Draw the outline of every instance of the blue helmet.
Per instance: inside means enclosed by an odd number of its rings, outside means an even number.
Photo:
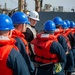
[[[44,31],[53,31],[57,28],[55,28],[55,23],[53,21],[49,20],[45,22],[44,25]]]
[[[0,14],[0,30],[4,30],[2,31],[6,30],[10,30],[14,29],[13,23],[10,17],[4,14]]]
[[[69,20],[65,20],[65,21],[67,24],[68,29],[70,26],[70,21]]]
[[[63,20],[59,17],[55,17],[53,20],[53,22],[54,22],[56,26],[62,25],[63,24]]]
[[[30,21],[29,23],[28,18],[26,14],[22,12],[15,12],[11,17],[12,20],[14,24],[25,24],[23,23],[27,24],[30,24]]]
[[[67,27],[68,29],[67,24],[64,20],[63,23],[62,28],[66,29]]]
[[[74,21],[70,21],[70,26],[71,28],[75,28],[75,22]]]

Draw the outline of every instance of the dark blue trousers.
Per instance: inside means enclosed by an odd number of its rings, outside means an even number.
[[[74,58],[72,50],[70,50],[68,55],[67,53],[66,59],[67,57],[67,60],[65,68],[66,72],[73,72],[74,70]]]
[[[74,60],[74,68],[75,66],[75,49],[72,49]]]

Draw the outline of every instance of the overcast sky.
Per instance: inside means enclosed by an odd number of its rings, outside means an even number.
[[[51,4],[52,6],[53,7],[64,6],[64,10],[70,10],[71,8],[75,8],[75,0],[43,0],[43,7],[45,3],[46,4]],[[16,8],[18,4],[18,0],[0,0],[0,6],[1,4],[3,8],[4,7],[4,3],[7,3],[7,8],[12,9]],[[27,5],[27,9],[31,11],[31,10],[35,10],[35,0],[26,0],[28,7]]]

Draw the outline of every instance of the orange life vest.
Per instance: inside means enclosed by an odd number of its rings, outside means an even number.
[[[72,33],[72,37],[75,32],[75,28],[71,28],[70,31]]]
[[[13,70],[7,67],[7,59],[11,50],[13,49],[11,48],[17,48],[13,45],[15,44],[15,40],[6,40],[8,41],[4,40],[0,40],[0,75],[13,75]]]
[[[65,31],[65,35],[68,36],[71,31],[71,29],[69,28]]]
[[[38,34],[36,39],[35,37],[35,39],[31,41],[31,47],[33,48],[33,52],[35,55],[35,60],[38,62],[47,63],[54,62],[55,63],[59,61],[59,59],[57,55],[56,54],[52,54],[50,51],[50,47],[54,40],[55,42],[56,38],[52,35],[46,34],[39,34]]]
[[[62,33],[62,37],[63,35],[66,40],[68,47],[69,51],[71,49],[71,45],[68,37],[65,35],[67,33]]]
[[[55,30],[54,34],[58,39],[58,36],[62,34],[63,33],[63,29],[58,28],[58,29]]]
[[[69,29],[64,32],[64,30],[62,29],[57,29],[59,30],[55,32],[54,35],[58,38],[59,35],[62,35],[66,40],[68,47],[69,51],[71,48],[71,47],[69,39],[67,36],[70,32],[70,29]]]
[[[25,46],[27,54],[29,55],[29,50],[27,41],[24,39],[25,37],[22,33],[15,29],[15,30],[12,31],[12,38],[14,38],[19,37],[23,42]]]

